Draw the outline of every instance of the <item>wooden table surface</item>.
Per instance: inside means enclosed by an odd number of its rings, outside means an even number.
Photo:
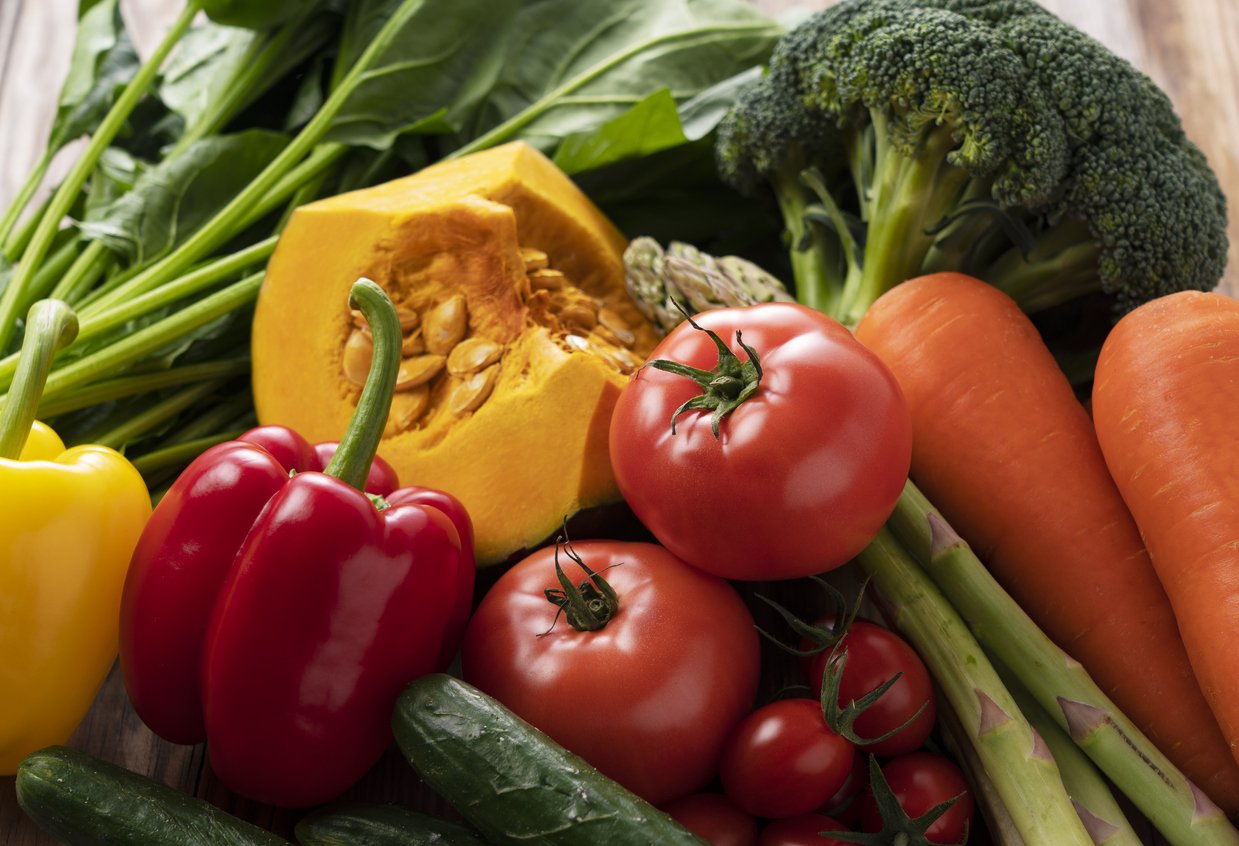
[[[1042,0],[1044,5],[1091,34],[1144,71],[1172,97],[1190,137],[1203,149],[1228,195],[1239,198],[1239,12],[1239,0]],[[30,169],[44,143],[68,57],[77,0],[0,0],[0,208],[4,208]],[[70,744],[210,800],[231,811],[286,832],[295,816],[260,807],[231,795],[211,777],[202,747],[177,747],[159,740],[144,727],[129,707],[118,674],[115,670]],[[0,778],[0,843],[10,846],[45,846],[57,842],[36,830],[16,805],[12,778]],[[149,49],[180,5],[179,0],[121,0],[139,48]],[[392,753],[356,790],[369,798],[397,801],[408,799],[416,788],[406,776],[407,767]],[[1239,212],[1232,212],[1230,262],[1222,287],[1229,292],[1239,291]],[[827,5],[833,0],[757,0],[758,5],[775,14]]]

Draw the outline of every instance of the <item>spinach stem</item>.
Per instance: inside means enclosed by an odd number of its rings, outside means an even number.
[[[49,146],[42,154],[24,183],[19,190],[4,216],[0,221],[0,244],[4,244],[6,255],[9,248],[9,241],[21,215],[41,184],[55,154],[56,150]]]
[[[127,397],[208,380],[218,380],[242,375],[249,371],[249,358],[217,359],[197,364],[180,366],[148,373],[124,376],[99,382],[58,398],[41,402],[38,411],[40,418],[49,418]]]
[[[188,29],[199,10],[201,0],[190,0],[154,52],[126,86],[95,132],[86,148],[52,196],[50,204],[42,216],[9,281],[0,295],[0,350],[9,348],[14,335],[24,290],[31,284],[60,227],[99,158],[118,133],[139,101],[150,87],[165,59]]]
[[[123,421],[109,429],[86,436],[86,442],[114,448],[119,448],[151,433],[197,402],[219,389],[223,383],[219,380],[210,380],[186,387],[134,414],[128,414]]]

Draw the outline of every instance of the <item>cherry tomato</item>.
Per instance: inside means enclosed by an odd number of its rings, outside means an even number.
[[[610,422],[610,455],[620,490],[638,518],[666,548],[695,566],[729,579],[782,579],[811,575],[842,565],[870,542],[892,510],[906,480],[911,454],[911,427],[908,409],[895,379],[883,363],[840,324],[813,309],[791,303],[768,303],[706,312],[693,318],[699,326],[712,330],[744,362],[750,359],[736,335],[757,354],[762,373],[755,392],[719,421],[717,439],[711,429],[711,411],[689,410],[672,419],[678,408],[702,391],[693,379],[647,366],[636,372],[619,397]],[[686,321],[669,333],[654,350],[649,360],[675,361],[702,370],[713,370],[720,355],[713,339]]]
[[[758,825],[753,816],[741,810],[722,793],[694,793],[665,804],[662,809],[683,826],[705,840],[713,846],[758,846]]]
[[[757,846],[845,846],[844,842],[828,837],[822,836],[821,832],[837,831],[842,832],[849,830],[837,820],[822,814],[812,813],[772,821],[762,829]]]
[[[820,808],[846,782],[853,763],[854,746],[826,726],[818,701],[806,698],[776,700],[753,711],[737,727],[725,746],[720,766],[720,778],[725,792],[742,809],[758,817],[779,818],[804,814]]]
[[[862,754],[856,754],[849,775],[840,788],[821,807],[822,812],[844,826],[859,826],[861,818],[861,800],[868,788],[868,770],[867,757]]]
[[[862,738],[879,738],[889,732],[898,730],[893,736],[877,742],[859,744],[864,751],[885,756],[901,755],[920,748],[933,730],[936,712],[932,682],[925,665],[913,648],[897,634],[884,626],[858,619],[852,622],[839,645],[847,650],[847,658],[840,681],[838,702],[841,707],[858,700],[898,675],[896,682],[860,715],[854,725],[855,733]],[[813,657],[809,664],[808,681],[811,690],[820,691],[831,650],[826,650]]]
[[[616,591],[619,609],[596,631],[579,631],[546,596],[547,589],[562,589],[555,572],[556,557],[573,586],[586,579],[586,573],[566,555],[565,548],[548,547],[529,556],[506,571],[483,597],[467,628],[462,648],[462,676],[607,775],[656,805],[701,789],[714,777],[722,746],[735,724],[751,709],[759,678],[759,642],[751,615],[731,584],[690,567],[656,544],[605,541],[572,543],[576,555]]]
[[[881,769],[892,791],[907,815],[916,818],[942,802],[957,796],[958,800],[926,830],[926,839],[937,844],[961,844],[972,825],[974,814],[974,801],[965,777],[959,767],[947,758],[927,752],[915,752],[891,759]],[[877,806],[870,793],[865,798],[862,808],[862,830],[869,832],[881,831],[882,825]]]

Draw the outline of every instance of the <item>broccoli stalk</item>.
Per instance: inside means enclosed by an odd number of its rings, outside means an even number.
[[[890,531],[923,567],[931,580],[966,622],[988,654],[992,654],[1020,681],[1040,706],[1173,846],[1218,846],[1239,844],[1239,832],[1230,824],[1224,813],[1171,763],[1093,682],[1082,666],[1064,654],[997,583],[976,556],[919,491],[909,481],[887,525]]]
[[[928,272],[955,271],[977,276],[1007,292],[1034,315],[1104,299],[1110,316],[1173,290],[1216,287],[1226,261],[1226,202],[1204,156],[1185,136],[1169,100],[1147,77],[1095,41],[1028,0],[843,0],[784,34],[772,54],[767,74],[744,89],[718,130],[716,156],[722,178],[744,194],[773,194],[788,230],[797,298],[852,325],[884,290]]]

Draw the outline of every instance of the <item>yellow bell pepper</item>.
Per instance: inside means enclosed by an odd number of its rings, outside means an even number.
[[[42,301],[31,308],[18,371],[0,414],[0,775],[13,774],[22,758],[38,748],[67,741],[86,713],[116,657],[120,598],[130,557],[151,510],[150,496],[138,471],[116,451],[99,445],[67,448],[51,429],[33,419],[53,353],[76,334],[76,318],[64,303]]]

